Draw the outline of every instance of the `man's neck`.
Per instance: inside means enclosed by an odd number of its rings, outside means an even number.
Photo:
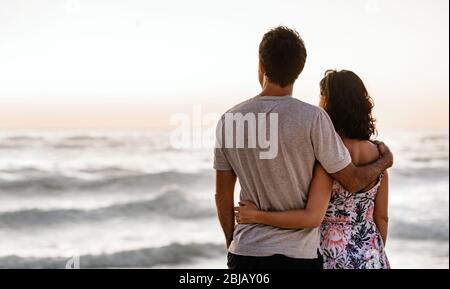
[[[293,89],[293,85],[289,85],[285,87],[281,87],[275,84],[268,82],[266,82],[263,87],[261,93],[258,95],[263,96],[283,96],[292,95]]]

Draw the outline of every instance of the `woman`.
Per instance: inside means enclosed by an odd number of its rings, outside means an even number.
[[[239,207],[235,208],[237,222],[241,224],[258,223],[288,229],[312,228],[320,226],[321,240],[321,250],[324,261],[324,268],[329,269],[343,268],[348,269],[391,268],[384,250],[386,242],[388,226],[388,175],[385,171],[379,178],[362,191],[354,194],[347,191],[327,174],[318,162],[314,170],[314,174],[310,187],[306,209],[281,212],[267,212],[258,210],[253,203],[245,201],[241,202]],[[354,165],[364,165],[372,162],[379,158],[378,147],[369,140],[376,133],[375,120],[372,116],[373,103],[361,79],[351,71],[334,71],[328,70],[320,83],[321,94],[320,105],[329,115],[337,132],[350,152]]]

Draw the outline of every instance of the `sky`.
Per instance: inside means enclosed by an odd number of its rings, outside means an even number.
[[[308,51],[307,63],[295,86],[294,97],[313,104],[318,104],[319,90],[318,84],[326,69],[349,69],[358,74],[364,81],[375,102],[375,115],[381,128],[406,129],[447,128],[449,119],[449,29],[448,0],[261,0],[250,1],[230,0],[225,1],[199,0],[181,1],[111,0],[0,0],[0,130],[64,129],[167,129],[170,125],[170,117],[177,113],[192,113],[193,106],[200,106],[204,113],[222,113],[235,104],[258,94],[260,89],[257,76],[257,49],[263,34],[269,29],[279,25],[285,25],[297,30],[304,40]]]

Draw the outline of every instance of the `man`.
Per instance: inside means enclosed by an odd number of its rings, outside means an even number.
[[[372,164],[356,168],[352,163],[350,155],[334,128],[328,115],[321,109],[293,98],[292,94],[294,83],[304,68],[307,54],[304,44],[298,33],[285,27],[277,27],[264,35],[259,47],[259,80],[263,89],[260,94],[230,109],[222,118],[218,125],[218,144],[215,149],[214,166],[216,173],[216,202],[219,219],[225,235],[228,252],[228,268],[235,269],[323,268],[318,250],[320,239],[317,229],[288,230],[257,224],[235,226],[234,205],[234,189],[237,177],[241,186],[240,199],[253,201],[260,209],[268,211],[281,211],[305,208],[307,201],[308,188],[312,179],[314,166],[316,159],[332,177],[337,180],[350,192],[358,192],[376,179],[383,171],[392,166],[393,156],[385,144],[379,143],[380,159]],[[267,135],[275,148],[267,148]],[[268,149],[272,154],[263,155]],[[276,131],[275,142],[271,139]],[[253,127],[256,119],[257,126]]]

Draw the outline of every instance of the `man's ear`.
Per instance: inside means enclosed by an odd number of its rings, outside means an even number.
[[[265,75],[265,70],[261,61],[259,61],[258,66],[258,76],[261,87],[264,87]]]
[[[260,59],[259,62],[259,67],[258,65],[260,73],[263,75],[265,74],[265,70],[263,65]]]

